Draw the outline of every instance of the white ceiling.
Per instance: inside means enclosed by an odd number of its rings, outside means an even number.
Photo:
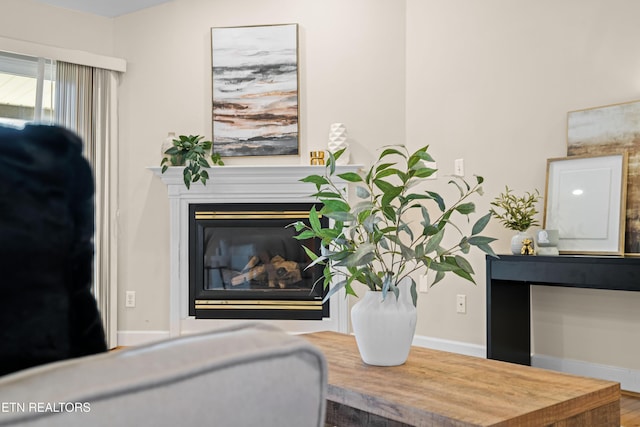
[[[89,13],[106,17],[115,17],[164,3],[172,0],[35,0],[41,3],[45,3],[54,6]]]

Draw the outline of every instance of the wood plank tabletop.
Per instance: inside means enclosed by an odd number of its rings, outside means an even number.
[[[392,420],[415,426],[548,426],[620,426],[620,383],[582,377],[525,366],[418,347],[412,347],[407,363],[396,367],[381,367],[366,365],[361,359],[353,336],[332,332],[321,332],[302,335],[323,351],[327,359],[329,370],[328,401]]]

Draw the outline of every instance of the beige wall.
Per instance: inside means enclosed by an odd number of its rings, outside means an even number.
[[[546,158],[566,156],[566,113],[572,110],[640,99],[640,58],[637,47],[640,36],[640,27],[633,22],[640,12],[640,3],[628,0],[543,0],[535,2],[520,0],[407,0],[407,140],[409,144],[431,143],[440,168],[451,173],[455,158],[464,158],[467,172],[485,176],[486,195],[480,205],[483,209],[507,184],[520,193],[537,188],[544,194]],[[640,309],[640,293],[559,289],[536,287],[533,291],[533,324],[535,353],[633,369],[640,369]],[[475,257],[474,267],[478,275],[478,287],[454,279],[437,286],[421,297],[418,334],[485,345],[485,270],[482,257]],[[498,252],[508,253],[511,233],[493,220],[487,231],[500,239],[494,246]],[[463,292],[468,298],[468,315],[455,314],[455,295]]]
[[[137,308],[119,310],[119,330],[168,330],[169,241],[168,226],[168,203],[166,186],[145,167],[159,164],[161,144],[169,131],[179,134],[199,134],[211,137],[211,78],[210,27],[285,23],[299,23],[299,31],[301,155],[296,157],[226,159],[226,164],[309,164],[308,151],[326,148],[329,125],[334,122],[344,122],[353,141],[353,157],[360,162],[369,162],[371,150],[384,144],[404,141],[405,75],[405,12],[403,3],[396,0],[322,0],[266,0],[220,1],[175,0],[166,4],[116,19],[116,53],[128,61],[128,69],[121,86],[120,121],[120,201],[119,284],[122,296],[126,290],[137,291]]]
[[[106,18],[49,6],[30,0],[2,0],[0,16],[0,36],[15,39],[70,49],[90,52],[96,54],[110,56],[114,54],[113,20]]]
[[[546,158],[565,155],[566,111],[640,99],[640,56],[636,53],[640,30],[634,19],[640,14],[640,3],[634,0],[405,0],[241,0],[179,0],[111,20],[41,5],[28,0],[2,0],[4,13],[0,14],[0,36],[126,58],[129,68],[121,83],[120,122],[120,148],[119,289],[137,291],[137,308],[119,310],[119,331],[156,331],[168,329],[168,204],[165,186],[145,168],[159,163],[161,142],[168,131],[211,135],[209,27],[299,22],[300,26],[301,116],[301,157],[230,159],[228,164],[307,164],[309,150],[325,148],[328,124],[338,121],[345,122],[352,138],[355,162],[369,163],[377,146],[404,141],[413,148],[428,142],[438,162],[442,177],[433,184],[443,191],[455,158],[464,158],[467,173],[486,177],[486,195],[478,203],[483,211],[506,184],[518,191],[544,188]],[[533,293],[535,352],[639,370],[640,294],[586,290],[535,288]],[[485,289],[483,256],[472,256],[478,286],[451,277],[420,297],[418,334],[481,345],[485,342]],[[494,245],[498,252],[507,252],[510,233],[493,222],[487,232],[501,239]],[[455,314],[455,294],[467,294],[468,315]]]

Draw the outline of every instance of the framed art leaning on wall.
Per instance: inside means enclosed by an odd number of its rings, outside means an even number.
[[[298,24],[211,28],[213,151],[223,156],[256,156],[297,155],[299,151],[299,133],[298,48]]]
[[[559,240],[558,249],[561,254],[581,254],[620,255],[624,253],[624,240],[627,172],[628,164],[627,152],[605,156],[567,157],[547,160],[547,177],[543,229],[555,229],[559,231]]]
[[[640,256],[640,101],[633,101],[624,103],[595,107],[582,110],[570,111],[567,116],[567,156],[600,156],[614,154],[626,151],[628,155],[628,166],[625,235],[625,255]]]

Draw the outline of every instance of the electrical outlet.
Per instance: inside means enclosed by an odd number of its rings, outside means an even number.
[[[125,307],[129,307],[132,308],[136,306],[136,295],[135,291],[126,291],[125,298]]]
[[[456,298],[456,309],[457,313],[462,314],[466,314],[466,295],[460,294],[458,294]]]
[[[460,158],[461,159],[456,159],[454,162],[454,175],[462,177],[464,176],[464,159]]]
[[[426,274],[424,275],[420,275],[419,280],[419,292],[422,293],[427,293],[429,288],[428,279],[427,281],[427,276]]]

